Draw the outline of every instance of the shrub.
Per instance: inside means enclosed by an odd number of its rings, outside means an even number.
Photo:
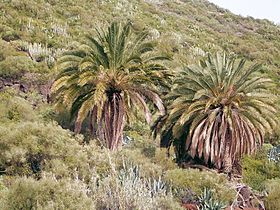
[[[163,169],[165,171],[174,169],[178,168],[177,164],[175,163],[175,159],[174,154],[167,154],[167,149],[165,148],[156,148],[155,151],[155,155],[152,159],[152,160],[155,164],[160,165]]]
[[[6,59],[7,57],[12,56],[19,55],[19,52],[18,52],[13,48],[11,44],[9,44],[6,42],[2,40],[0,40],[0,61],[2,61]]]
[[[80,155],[82,148],[78,143],[79,138],[72,137],[71,133],[65,130],[53,123],[46,124],[37,122],[22,122],[0,125],[0,150],[1,154],[0,159],[0,167],[5,168],[7,174],[11,174],[30,175],[41,171],[50,159],[61,159],[70,167],[79,167],[81,161],[86,161],[87,159],[86,155]],[[78,155],[79,159],[75,159]]]
[[[5,192],[6,188],[2,181],[2,176],[0,176],[0,209],[3,209],[3,204],[4,206],[3,201],[3,196]]]
[[[115,169],[102,178],[93,172],[91,182],[85,183],[83,179],[75,178],[56,178],[56,175],[51,173],[44,173],[41,179],[37,180],[31,178],[21,177],[7,178],[5,182],[8,188],[0,191],[0,206],[2,210],[31,209],[95,209],[99,210],[110,209],[115,209],[124,210],[129,209],[154,210],[158,209],[167,210],[171,209],[178,210],[182,209],[169,191],[167,184],[159,179],[143,179],[137,166],[125,167],[118,171]]]
[[[265,183],[265,188],[268,193],[268,195],[265,199],[265,206],[267,210],[275,210],[280,208],[280,190],[279,192],[280,184],[280,179],[278,178],[279,179],[275,179],[267,180]]]
[[[147,209],[180,209],[179,205],[174,199],[172,195],[169,190],[168,185],[160,179],[152,179],[142,178],[140,168],[136,166],[128,166],[125,164],[123,169],[117,172],[111,174],[99,182],[97,189],[96,188],[97,194],[96,193],[95,198],[97,205],[97,209],[118,209],[122,210],[131,209],[139,209],[143,210]],[[162,202],[168,198],[169,204]]]
[[[38,181],[32,178],[28,178],[22,177],[23,178],[18,178],[13,181],[7,190],[0,191],[0,206],[2,210],[16,210],[20,209],[24,210],[33,209],[67,209],[71,210],[82,209],[94,209],[94,201],[87,195],[88,191],[87,186],[79,180],[75,180],[65,179],[58,180],[52,177],[47,177],[43,178]]]
[[[140,149],[124,149],[124,150],[120,152],[117,156],[118,162],[117,164],[121,167],[124,160],[129,160],[131,165],[136,165],[140,166],[141,175],[145,177],[157,177],[161,176],[162,172],[163,172],[163,168],[159,165],[153,162],[152,161],[150,158],[145,157],[145,155],[143,155]]]
[[[226,176],[221,174],[217,174],[213,172],[201,171],[194,169],[175,169],[167,171],[164,177],[164,180],[171,183],[176,189],[183,189],[181,190],[189,189],[197,195],[201,195],[204,191],[205,188],[212,189],[213,191],[214,198],[220,200],[224,202],[229,202],[234,200],[235,191],[227,182]]]
[[[166,197],[162,197],[157,199],[157,206],[156,204],[155,209],[166,210],[184,210],[186,209],[182,207],[179,202],[176,202],[176,201],[173,197],[167,196]]]
[[[34,61],[33,61],[29,58],[25,56],[9,56],[4,60],[0,62],[0,76],[5,78],[20,79],[23,75],[24,74],[28,72],[35,72],[36,70],[36,65]]]
[[[63,50],[64,49],[57,49],[49,48],[45,45],[43,45],[40,43],[34,43],[22,42],[18,42],[20,48],[28,53],[32,59],[33,60],[38,62],[45,61],[47,64],[52,65],[57,57],[58,57],[62,54]]]
[[[9,41],[7,42],[16,40],[20,39],[20,37],[16,31],[12,30],[7,30],[9,31],[4,31],[1,36],[3,40],[7,41]]]
[[[244,157],[242,161],[243,173],[243,181],[249,185],[251,187],[256,190],[261,191],[265,189],[265,182],[267,179],[271,179],[275,178],[280,177],[280,169],[279,164],[275,163],[276,162],[269,161],[267,156],[268,154],[269,146],[265,146],[262,150],[259,151],[256,155]]]
[[[0,93],[0,111],[1,109],[0,116],[0,122],[15,121],[23,120],[24,121],[34,121],[38,118],[30,103],[24,99],[16,95],[15,91],[11,89],[10,89]]]

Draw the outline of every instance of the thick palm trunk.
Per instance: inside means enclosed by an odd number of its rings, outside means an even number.
[[[104,117],[105,139],[107,146],[110,150],[114,150],[121,146],[122,142],[124,123],[125,119],[124,112],[124,105],[123,100],[120,94],[121,93],[113,93],[109,98],[109,100],[105,102],[104,109]]]
[[[228,143],[226,146],[224,158],[224,172],[230,175],[230,174],[232,171],[232,158],[230,154],[230,148]]]

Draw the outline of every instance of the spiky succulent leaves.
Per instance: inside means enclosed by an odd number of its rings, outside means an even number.
[[[147,121],[151,122],[151,115],[148,102],[154,104],[162,115],[165,113],[165,108],[158,94],[160,88],[166,88],[170,74],[165,66],[163,61],[168,59],[167,57],[156,55],[154,43],[147,41],[147,33],[145,32],[138,34],[132,32],[130,23],[123,25],[114,21],[107,30],[97,31],[97,38],[88,36],[85,41],[78,50],[65,53],[60,59],[58,63],[58,68],[62,70],[52,87],[52,91],[57,99],[57,103],[63,103],[68,106],[71,113],[76,119],[75,128],[76,133],[80,132],[82,123],[90,115],[90,128],[93,134],[102,139],[110,149],[116,149],[121,142],[124,124],[133,114],[135,110],[143,110]]]
[[[210,55],[198,65],[186,67],[179,75],[175,82],[176,84],[171,94],[174,100],[170,108],[169,116],[167,120],[168,124],[174,124],[172,131],[173,138],[181,139],[186,142],[186,149],[193,158],[196,157],[203,159],[206,164],[213,163],[218,168],[230,167],[235,160],[239,160],[243,154],[252,154],[263,142],[264,136],[266,132],[272,132],[273,128],[277,125],[275,102],[276,97],[270,91],[270,87],[273,85],[271,80],[264,75],[260,73],[261,67],[260,65],[245,66],[245,60],[237,60],[234,56],[215,54],[217,55]],[[185,126],[191,126],[187,138],[182,138],[186,131]]]

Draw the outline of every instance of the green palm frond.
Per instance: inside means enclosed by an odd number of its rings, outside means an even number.
[[[151,118],[151,114],[149,110],[149,103],[153,103],[159,110],[161,114],[165,114],[165,108],[162,101],[159,96],[159,89],[164,89],[169,88],[167,80],[172,76],[165,66],[163,61],[168,60],[167,56],[158,55],[155,50],[155,44],[147,40],[148,32],[137,33],[133,33],[130,22],[123,24],[114,21],[106,30],[97,30],[97,37],[86,36],[84,42],[80,45],[79,49],[65,53],[59,60],[57,66],[61,71],[52,87],[52,91],[58,103],[62,102],[70,108],[72,117],[76,119],[76,132],[80,132],[82,122],[91,114],[92,118],[90,121],[96,126],[98,137],[102,139],[110,149],[115,149],[119,143],[122,135],[124,124],[133,113],[135,106],[143,110],[148,122]]]

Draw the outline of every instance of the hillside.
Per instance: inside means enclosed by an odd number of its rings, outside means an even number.
[[[29,1],[22,1],[10,0],[12,1],[1,1],[1,26],[0,30],[2,39],[2,60],[10,55],[20,54],[20,51],[26,51],[35,60],[44,59],[40,57],[49,57],[48,62],[51,64],[56,57],[64,50],[71,47],[75,42],[80,40],[84,34],[94,33],[96,28],[116,19],[127,20],[132,20],[135,30],[149,29],[151,33],[151,38],[157,39],[160,44],[161,50],[173,55],[177,62],[192,61],[192,55],[200,54],[204,51],[227,50],[232,51],[249,59],[259,61],[269,65],[270,69],[275,70],[280,66],[279,46],[280,40],[280,28],[267,20],[257,20],[251,17],[245,18],[235,15],[206,1],[124,1],[126,0],[115,1],[34,1],[31,5]],[[5,53],[11,46],[16,52]],[[22,52],[23,56],[28,54]]]
[[[127,209],[185,209],[196,205],[207,209],[206,205],[218,206],[214,209],[222,209],[227,206],[261,207],[265,204],[268,210],[280,208],[279,192],[280,178],[279,126],[276,125],[269,135],[265,135],[265,146],[255,154],[242,158],[243,175],[231,178],[231,174],[223,174],[212,165],[208,168],[207,164],[197,165],[176,161],[177,150],[159,149],[159,138],[153,140],[150,128],[141,114],[136,113],[132,121],[124,125],[123,147],[121,151],[109,151],[100,140],[94,139],[91,132],[89,114],[83,124],[81,134],[74,134],[75,123],[67,106],[55,106],[55,100],[51,93],[50,88],[61,70],[56,63],[66,51],[78,49],[86,35],[96,36],[97,32],[115,21],[132,23],[133,32],[149,31],[147,39],[156,44],[155,52],[172,59],[165,64],[174,76],[185,66],[195,64],[208,53],[224,52],[237,54],[236,56],[247,60],[245,68],[256,62],[264,65],[261,71],[270,77],[276,85],[271,81],[266,97],[273,95],[270,102],[274,102],[274,97],[279,103],[280,48],[280,26],[266,20],[238,16],[205,0],[33,0],[0,0],[0,210],[31,209],[98,209],[102,210]],[[275,109],[268,106],[273,111],[263,112],[255,109],[256,113],[262,115],[274,113],[279,116],[279,104],[274,103]],[[153,115],[156,111],[152,103],[145,104],[148,96],[143,100],[139,99],[145,110],[150,108]],[[158,94],[168,106],[165,97],[166,91]],[[268,120],[264,127],[274,123]],[[156,115],[150,118],[155,121]]]

